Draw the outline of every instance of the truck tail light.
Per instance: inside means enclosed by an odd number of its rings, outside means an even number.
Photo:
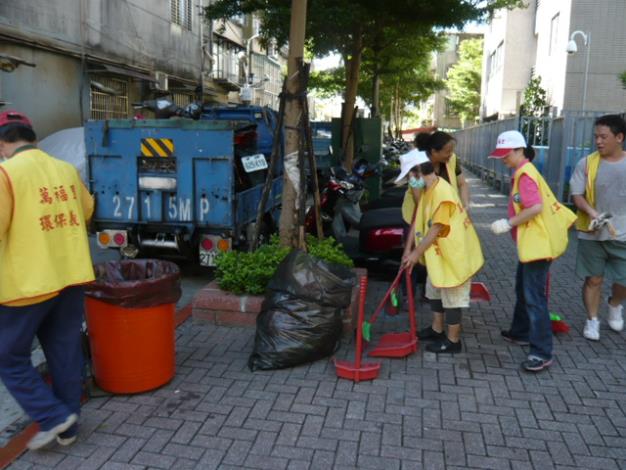
[[[201,236],[199,247],[199,257],[200,265],[205,266],[215,266],[215,258],[221,253],[229,251],[231,248],[231,240],[228,238],[223,238],[219,235],[213,235],[205,234]]]
[[[221,239],[220,241],[219,239],[217,246],[219,251],[224,252],[228,251],[230,248],[230,242],[226,239]]]
[[[109,245],[110,241],[110,237],[108,233],[104,232],[100,232],[98,235],[98,242],[100,246],[106,247]]]
[[[124,234],[120,233],[116,233],[113,237],[113,239],[114,243],[118,246],[123,246],[126,240],[126,236]]]
[[[212,250],[213,246],[213,241],[210,239],[206,238],[202,240],[201,245],[202,249],[206,251],[208,251]]]
[[[126,231],[122,230],[104,230],[96,234],[98,246],[101,248],[125,248],[128,244],[128,236]]]

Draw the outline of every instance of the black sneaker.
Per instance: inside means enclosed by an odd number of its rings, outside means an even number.
[[[521,346],[526,346],[530,345],[528,340],[517,337],[511,335],[510,330],[502,330],[501,332],[501,336],[507,341],[515,344]]]
[[[441,341],[446,338],[445,332],[437,332],[430,326],[423,329],[418,332],[418,338],[423,341]]]
[[[445,338],[441,341],[436,342],[430,344],[426,346],[426,350],[430,352],[437,353],[457,353],[462,351],[462,344],[460,340],[456,343],[452,342],[447,338]]]
[[[527,371],[532,372],[538,372],[549,367],[552,364],[553,360],[551,359],[546,360],[534,357],[536,358],[530,358],[522,363],[522,368]]]

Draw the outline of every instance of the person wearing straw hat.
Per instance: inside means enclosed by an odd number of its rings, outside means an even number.
[[[568,244],[568,229],[576,219],[575,214],[557,201],[551,190],[539,172],[531,162],[535,154],[534,150],[526,141],[520,132],[512,130],[501,133],[498,137],[496,148],[489,156],[500,160],[513,171],[512,184],[508,207],[508,217],[494,221],[491,225],[491,231],[496,234],[510,232],[517,247],[519,261],[517,266],[516,281],[516,300],[512,322],[510,329],[500,332],[504,339],[519,345],[529,345],[529,352],[526,360],[521,365],[524,370],[531,372],[538,372],[550,366],[553,361],[553,348],[551,322],[548,307],[546,288],[549,270],[552,261],[560,256],[566,251]]]
[[[428,273],[426,285],[426,297],[430,300],[432,312],[443,312],[447,329],[442,338],[427,345],[426,349],[431,352],[440,353],[454,353],[462,351],[461,334],[462,309],[469,307],[471,283],[471,279],[480,269],[484,263],[481,247],[476,232],[456,190],[444,179],[436,175],[433,164],[425,152],[416,151],[404,159],[408,168],[401,177],[409,175],[410,186],[421,190],[410,233],[415,237],[414,248],[402,257],[402,267],[412,270],[417,263],[425,265]]]

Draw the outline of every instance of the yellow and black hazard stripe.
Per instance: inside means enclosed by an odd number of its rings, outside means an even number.
[[[141,156],[146,157],[168,157],[173,155],[174,151],[174,144],[173,139],[163,138],[145,138],[141,140]]]

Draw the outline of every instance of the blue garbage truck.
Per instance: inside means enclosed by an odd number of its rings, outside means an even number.
[[[89,121],[84,128],[90,189],[96,200],[93,222],[98,244],[101,248],[119,249],[125,258],[147,254],[154,256],[173,254],[197,260],[201,266],[214,266],[216,256],[221,252],[246,246],[255,230],[257,211],[268,172],[274,133],[278,120],[273,110],[256,106],[236,107],[206,107],[198,120],[182,118],[166,119]],[[260,231],[267,233],[275,229],[279,214],[282,192],[282,160],[277,164]]]

